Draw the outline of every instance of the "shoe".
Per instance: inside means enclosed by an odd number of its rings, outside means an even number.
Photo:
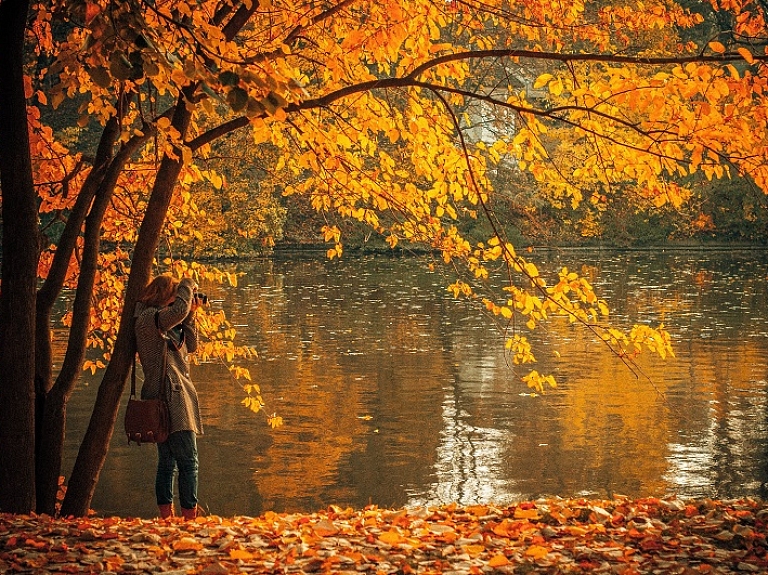
[[[166,519],[174,516],[174,511],[173,504],[159,504],[160,518],[162,519]]]

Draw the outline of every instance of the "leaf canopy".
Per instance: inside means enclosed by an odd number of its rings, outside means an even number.
[[[271,197],[275,191],[299,199],[330,220],[322,230],[330,258],[343,254],[343,234],[332,217],[358,221],[396,246],[412,244],[434,249],[446,263],[461,265],[466,272],[448,289],[483,304],[507,328],[513,364],[536,361],[523,331],[559,316],[583,325],[628,361],[641,346],[665,356],[673,353],[664,328],[636,327],[627,334],[604,322],[608,309],[585,277],[566,269],[550,280],[512,245],[491,206],[506,190],[493,176],[503,169],[520,178],[532,178],[548,201],[576,207],[589,200],[598,215],[612,197],[624,195],[658,206],[681,207],[691,196],[688,180],[695,173],[710,179],[740,175],[768,192],[765,84],[765,13],[761,3],[744,1],[695,5],[659,0],[638,3],[523,1],[340,0],[336,2],[192,0],[124,1],[61,0],[36,4],[31,28],[42,65],[30,71],[29,91],[41,108],[77,110],[68,150],[41,121],[35,105],[30,107],[41,192],[41,212],[50,216],[70,210],[76,195],[64,191],[82,181],[87,150],[82,135],[117,118],[122,147],[137,143],[108,212],[101,236],[114,250],[102,254],[101,297],[92,325],[98,338],[114,333],[121,280],[161,157],[183,161],[180,186],[168,213],[168,245],[202,241],[226,225],[211,209],[223,210],[222,197],[275,223],[282,217]],[[248,138],[261,169],[259,180],[269,191],[259,199],[251,187],[232,190],[239,170],[212,167],[227,135]],[[490,222],[490,233],[479,241],[462,233],[461,221],[481,216]],[[257,228],[268,237],[274,228],[257,216],[234,222],[243,236]],[[486,291],[488,277],[506,271],[505,293]],[[533,370],[523,379],[539,390],[555,381]],[[192,115],[189,128],[181,129],[175,118],[180,105]],[[171,257],[180,270],[222,277],[216,270],[186,268]],[[725,18],[734,24],[726,34],[718,26]]]

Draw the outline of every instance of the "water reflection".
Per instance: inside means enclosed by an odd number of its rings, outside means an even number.
[[[239,405],[243,392],[221,364],[197,365],[194,373],[200,392],[207,435],[200,439],[202,502],[216,514],[257,514],[265,510],[310,511],[332,504],[397,506],[457,502],[464,504],[507,501],[541,495],[678,495],[696,497],[765,496],[766,456],[768,452],[766,258],[764,252],[636,252],[574,251],[542,254],[554,271],[564,265],[585,272],[612,308],[615,322],[664,321],[673,333],[677,358],[665,362],[646,357],[635,374],[568,322],[551,322],[546,333],[534,333],[540,362],[536,369],[555,372],[560,388],[544,396],[532,397],[508,367],[499,335],[477,311],[451,299],[444,287],[450,280],[429,270],[422,259],[359,256],[331,262],[316,258],[277,259],[249,264],[238,289],[207,291],[222,304],[242,335],[260,354],[249,366],[269,405],[286,419],[286,426],[275,432]],[[101,513],[152,516],[153,447],[128,447],[117,432],[93,504]],[[68,460],[72,461],[96,390],[93,384],[75,394],[69,410]]]

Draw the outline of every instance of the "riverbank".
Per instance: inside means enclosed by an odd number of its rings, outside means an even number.
[[[486,573],[768,573],[768,503],[753,500],[699,501],[618,498],[610,501],[549,499],[503,507],[488,506],[421,508],[390,510],[371,507],[359,510],[333,508],[313,514],[280,514],[268,512],[259,517],[200,517],[194,521],[117,518],[54,519],[44,516],[0,515],[0,573],[157,573],[222,575],[232,573],[335,573],[480,575]]]
[[[688,241],[674,241],[650,244],[617,244],[597,242],[569,243],[541,243],[525,241],[514,244],[520,253],[583,253],[679,252],[768,251],[768,244],[764,242]],[[327,252],[331,245],[327,243],[281,243],[271,248],[260,251],[236,255],[226,254],[204,254],[196,256],[196,261],[212,265],[233,264],[241,264],[256,260],[269,259],[279,260],[296,258],[325,260]],[[398,246],[393,248],[382,241],[380,244],[344,244],[344,257],[374,256],[381,257],[423,257],[431,254],[438,259],[442,258],[441,252],[423,246]],[[193,256],[187,255],[189,259]]]

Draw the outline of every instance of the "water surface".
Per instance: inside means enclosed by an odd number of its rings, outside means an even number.
[[[574,251],[532,253],[554,271],[564,266],[587,273],[620,324],[664,322],[673,336],[676,359],[641,358],[637,373],[593,341],[585,331],[558,320],[532,335],[541,371],[554,373],[559,386],[541,397],[531,395],[505,357],[501,335],[477,309],[453,299],[445,288],[452,279],[432,270],[424,259],[351,255],[338,262],[302,255],[248,263],[238,288],[204,288],[224,308],[246,343],[257,348],[259,357],[245,364],[261,387],[269,410],[284,416],[285,426],[275,431],[239,404],[244,393],[221,364],[206,364],[192,368],[203,408],[205,435],[200,438],[200,501],[211,513],[256,515],[264,511],[312,511],[333,504],[344,506],[502,503],[544,495],[605,497],[610,495],[708,497],[766,496],[768,475],[767,254],[763,251]],[[96,512],[153,517],[154,446],[129,446],[118,428],[92,504]],[[98,384],[97,377],[78,389],[70,403],[66,471],[74,458]]]

